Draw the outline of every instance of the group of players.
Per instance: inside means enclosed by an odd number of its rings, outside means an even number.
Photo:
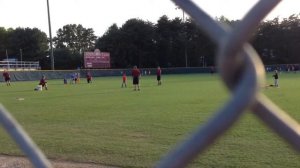
[[[138,66],[134,66],[131,72],[132,78],[133,76],[133,81],[134,91],[140,91],[140,83],[141,71],[136,67]],[[43,89],[48,90],[47,82],[46,79],[45,75],[43,75],[39,82],[39,85],[33,90],[41,90]],[[6,70],[4,70],[3,75],[4,81],[5,81],[7,86],[11,86],[11,78],[9,72]],[[160,67],[158,65],[156,72],[157,79],[158,85],[161,85],[161,77],[162,71]],[[127,87],[127,78],[126,73],[124,70],[122,77],[122,83],[121,87]],[[90,72],[87,72],[86,77],[87,83],[91,83],[92,81],[92,76]],[[66,76],[64,79],[64,84],[67,84]],[[77,83],[76,80],[75,81],[75,83]],[[77,78],[73,78],[75,79]],[[78,78],[77,79],[78,81]]]
[[[133,81],[134,91],[140,91],[140,83],[141,71],[136,67],[138,66],[134,66],[131,73],[132,77],[133,77]],[[158,85],[159,85],[163,84],[161,82],[161,77],[162,71],[160,67],[158,65],[156,72],[157,79]],[[122,83],[121,87],[124,88],[122,87],[127,87],[127,78],[125,70],[123,73],[122,79]]]

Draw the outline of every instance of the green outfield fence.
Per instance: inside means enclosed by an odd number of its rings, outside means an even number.
[[[59,79],[70,78],[71,74],[78,73],[80,73],[81,78],[86,76],[87,72],[90,72],[93,77],[115,76],[121,76],[124,71],[128,74],[126,75],[131,75],[131,69],[81,69],[79,70],[57,70],[53,71],[51,70],[47,71],[45,70],[23,71],[9,71],[11,77],[11,81],[33,81],[38,80],[43,76],[41,75],[45,75],[47,79]],[[162,68],[163,75],[164,74],[179,74],[198,73],[208,73],[212,70],[211,69],[210,67],[205,68],[199,67],[190,67],[186,68]],[[156,68],[141,68],[142,75],[156,75]],[[0,81],[4,81],[3,77],[2,79],[1,77]]]
[[[93,77],[117,76],[122,76],[122,73],[125,71],[127,75],[131,76],[131,69],[81,69],[77,70],[22,70],[10,70],[9,72],[11,77],[11,81],[35,81],[40,79],[44,74],[47,79],[64,79],[65,77],[70,78],[71,74],[80,73],[80,78],[84,78],[89,71]],[[208,67],[182,67],[166,68],[162,68],[162,75],[171,74],[182,74],[205,73],[214,73],[218,70],[215,67],[212,66]],[[277,65],[265,65],[265,70],[268,72],[274,71],[275,69],[286,72],[290,72],[294,71],[295,72],[299,71],[300,64],[281,64]],[[156,75],[156,68],[141,68],[142,75]],[[0,78],[0,82],[4,82],[4,78]]]
[[[265,69],[259,57],[251,45],[247,43],[261,21],[281,0],[260,0],[235,27],[230,27],[226,25],[222,25],[210,17],[200,8],[190,0],[173,0],[176,4],[191,16],[202,30],[215,42],[218,47],[217,55],[218,63],[218,70],[226,86],[232,93],[227,103],[220,109],[216,113],[204,126],[199,126],[199,128],[175,149],[159,162],[156,167],[163,168],[174,168],[185,167],[195,158],[199,155],[207,148],[218,138],[222,136],[247,110],[249,110],[280,136],[297,151],[300,152],[300,125],[292,118],[263,95],[259,92],[265,78]],[[0,106],[0,122],[8,133],[16,142],[28,157],[35,167],[41,168],[52,167],[44,155],[32,141],[22,128],[5,109],[3,106]],[[41,71],[36,77],[40,75],[45,71]]]

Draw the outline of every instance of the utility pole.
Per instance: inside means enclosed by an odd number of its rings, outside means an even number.
[[[52,38],[51,23],[50,16],[49,1],[50,0],[47,0],[47,4],[48,18],[49,31],[50,43],[50,50],[51,66],[51,70],[55,70],[54,61],[53,49]]]
[[[6,58],[8,62],[8,52],[6,48]]]
[[[6,48],[6,55],[7,65],[7,69],[9,69],[9,63],[8,52]]]
[[[188,67],[187,58],[187,34],[186,27],[185,23],[186,23],[185,17],[185,13],[183,9],[182,11],[183,12],[183,16],[184,30],[184,46],[185,60],[185,67]]]
[[[21,63],[20,61],[21,65],[21,68],[23,68],[23,65],[22,56],[23,58],[22,53],[22,49],[20,49],[20,59]]]

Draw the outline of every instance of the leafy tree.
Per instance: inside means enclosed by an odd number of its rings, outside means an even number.
[[[282,45],[281,46],[282,56],[284,56],[284,58],[281,58],[281,61],[285,63],[300,63],[299,52],[300,54],[300,19],[299,15],[292,15],[287,18],[284,19],[281,23],[280,28],[281,32],[280,35],[282,36],[282,40],[280,41]]]
[[[171,49],[170,40],[169,27],[169,23],[170,21],[168,17],[164,15],[158,20],[155,31],[155,41],[157,53],[157,62],[160,66],[165,67],[169,66],[168,65],[168,58],[171,57]]]
[[[54,49],[55,63],[55,68],[58,69],[64,70],[65,69],[77,69],[77,68],[82,66],[83,64],[83,59],[81,54],[77,53],[72,53],[69,49],[65,48],[60,48],[58,49]],[[51,69],[51,60],[49,56],[45,57],[44,57],[40,60],[40,64],[42,68],[43,69]]]
[[[166,67],[181,67],[185,66],[185,53],[187,54],[188,66],[209,66],[214,65],[216,46],[195,23],[192,19],[187,19],[184,23],[179,17],[171,20],[166,16],[162,16],[156,24],[138,19],[130,19],[120,28],[115,24],[108,28],[107,32],[95,42],[96,38],[92,29],[87,29],[75,24],[67,25],[57,31],[57,35],[54,39],[55,51],[54,51],[56,67],[59,69],[73,69],[83,65],[83,52],[98,48],[102,51],[107,51],[111,53],[111,59],[112,67],[117,68],[122,68],[131,67],[137,65],[142,68],[159,66]],[[300,58],[298,54],[300,51],[300,20],[299,15],[293,15],[280,21],[276,18],[272,20],[262,22],[258,27],[251,40],[251,42],[265,64],[292,64],[300,62]],[[50,68],[50,59],[46,58],[48,47],[48,42],[46,34],[35,28],[33,29],[27,28],[7,29],[0,27],[0,59],[5,58],[5,50],[7,50],[10,56],[20,57],[20,49],[22,49],[23,55],[23,60],[29,61],[41,61],[42,68]],[[233,26],[240,21],[231,21],[223,16],[215,20]]]
[[[162,16],[158,21],[157,25],[156,26],[156,45],[158,57],[159,64],[164,67],[169,67],[174,66],[176,67],[185,66],[185,56],[187,51],[188,39],[187,24],[182,22],[182,20],[178,18],[171,20],[166,16]]]
[[[6,54],[6,50],[8,49],[8,37],[9,33],[4,27],[0,27],[0,57],[1,55],[0,60],[4,59]]]
[[[169,22],[169,31],[170,35],[169,38],[169,42],[171,46],[171,55],[168,55],[168,65],[170,66],[177,67],[181,67],[185,66],[185,56],[186,30],[185,23],[183,23],[181,19],[177,18],[174,19]]]
[[[119,29],[116,24],[113,24],[104,35],[97,40],[96,47],[103,51],[109,51],[111,54],[111,58],[113,67],[126,67],[134,65],[138,65],[144,67],[154,67],[158,65],[165,67],[176,67],[185,66],[185,51],[188,55],[188,62],[189,66],[202,66],[205,58],[205,65],[212,65],[214,61],[214,45],[203,33],[192,20],[183,23],[181,19],[177,18],[169,20],[167,16],[162,16],[155,26],[151,23],[136,19],[129,20]]]
[[[299,63],[300,61],[298,54],[300,51],[300,20],[299,15],[292,15],[288,18],[284,18],[280,23],[279,18],[275,18],[271,20],[263,22],[259,25],[258,29],[252,41],[253,46],[257,51],[265,64],[284,64]]]
[[[216,17],[215,20],[221,23],[228,24],[226,25],[231,25],[232,21],[231,21],[227,18],[224,16],[219,16],[221,17]]]
[[[48,48],[48,42],[47,37],[45,33],[36,28],[30,29],[32,28],[16,28],[15,30],[11,29],[10,29],[8,34],[6,47],[9,49],[9,54],[14,56],[20,58],[20,49],[22,49],[23,60],[26,61],[38,61],[43,57],[45,56],[45,52]]]
[[[55,48],[66,48],[73,52],[74,53],[80,53],[84,51],[92,50],[93,49],[95,45],[95,41],[97,37],[94,34],[94,30],[90,28],[84,28],[80,23],[79,25],[73,24],[69,24],[64,26],[57,31],[57,36],[53,38]]]
[[[187,56],[187,66],[195,66],[214,65],[214,55],[215,45],[211,41],[201,30],[195,23],[193,20],[189,19],[184,23],[178,18],[172,19],[174,20],[169,20],[167,16],[163,16],[158,20],[158,24],[156,26],[156,44],[158,56],[159,63],[164,67],[181,67],[185,66],[185,56]]]
[[[154,27],[152,23],[143,21],[138,19],[131,19],[126,22],[120,29],[123,39],[122,38],[123,46],[126,53],[127,51],[126,57],[129,63],[130,61],[131,65],[137,65],[140,67],[152,67],[155,65],[155,61],[153,61],[155,56],[154,49],[154,41],[153,37],[154,33]]]
[[[154,27],[152,23],[143,21],[138,19],[130,19],[119,29],[115,24],[111,26],[105,34],[97,40],[96,48],[98,48],[103,51],[107,51],[111,53],[112,67],[130,67],[134,65],[138,65],[140,67],[150,67],[155,66],[155,57],[154,38],[153,40],[154,32]]]
[[[187,37],[187,45],[188,61],[188,65],[193,67],[202,66],[211,66],[215,64],[215,54],[216,46],[207,36],[196,24],[193,20],[188,20],[186,24]]]
[[[110,26],[106,33],[100,38],[98,39],[96,43],[95,48],[100,49],[100,51],[105,51],[110,52],[111,58],[111,63],[112,67],[125,67],[127,66],[124,66],[129,64],[126,59],[125,56],[125,54],[122,54],[122,50],[120,45],[122,44],[122,38],[120,35],[121,33],[117,25],[116,24],[112,24],[114,25]]]

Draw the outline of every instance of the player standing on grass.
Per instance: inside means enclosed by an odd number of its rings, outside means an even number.
[[[160,66],[158,66],[157,71],[157,79],[158,85],[161,85],[161,74],[162,72]]]
[[[277,70],[273,71],[275,72],[273,76],[274,78],[274,85],[275,87],[279,87],[278,80],[279,80],[278,71]]]
[[[139,79],[141,74],[139,68],[138,70],[137,66],[134,66],[132,72],[133,79],[134,91],[138,90],[139,91],[140,90],[139,83]]]
[[[127,78],[125,70],[124,72],[123,70],[122,83],[121,87],[123,88],[123,84],[127,89]]]
[[[90,72],[87,72],[86,76],[87,82],[87,83],[91,83],[92,81],[92,76]]]
[[[80,73],[75,73],[76,77],[75,83],[78,84],[80,83]]]
[[[10,81],[10,75],[7,70],[4,70],[3,75],[3,77],[5,81],[7,86],[11,86]]]

